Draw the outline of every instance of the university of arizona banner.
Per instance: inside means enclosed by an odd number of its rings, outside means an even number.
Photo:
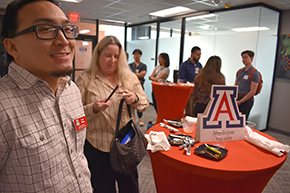
[[[195,136],[197,141],[204,142],[210,142],[220,138],[227,137],[228,141],[243,140],[245,133],[245,116],[240,113],[237,105],[236,100],[238,93],[238,86],[213,85],[211,91],[210,100],[204,113],[198,115],[197,123],[196,128],[196,132]]]

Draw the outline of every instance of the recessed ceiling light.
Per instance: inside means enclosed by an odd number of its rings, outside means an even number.
[[[233,28],[232,30],[237,32],[241,32],[256,31],[269,30],[269,28],[267,27],[261,27],[255,26],[257,27],[252,27],[238,28]]]
[[[119,23],[124,24],[126,22],[122,21],[112,20],[106,19],[102,19],[100,20],[106,22]]]
[[[175,7],[167,9],[162,10],[155,12],[149,13],[149,14],[154,16],[163,17],[175,15],[184,13],[193,12],[197,10],[193,10],[186,7],[178,6],[176,7]]]
[[[60,0],[66,2],[79,3],[83,1],[84,0]]]
[[[85,34],[90,32],[91,31],[86,29],[84,30],[79,31],[79,34]]]
[[[195,20],[199,19],[203,19],[211,17],[215,17],[217,15],[210,13],[212,14],[208,14],[196,16],[186,18],[186,21]]]

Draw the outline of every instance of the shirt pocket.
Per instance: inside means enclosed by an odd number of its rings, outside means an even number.
[[[22,147],[32,149],[32,148],[36,148],[44,145],[49,143],[53,141],[54,139],[53,135],[51,131],[47,129],[44,129],[39,131],[33,132],[29,132],[19,137],[19,140]]]

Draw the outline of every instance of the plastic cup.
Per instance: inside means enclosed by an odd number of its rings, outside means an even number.
[[[195,127],[196,122],[191,121],[187,121],[184,117],[182,120],[182,124],[183,130],[185,133],[192,133],[194,129],[194,125]]]
[[[162,79],[158,79],[158,80],[159,83],[163,83],[165,81]]]
[[[166,81],[163,79],[158,79],[158,83],[162,85],[166,84]]]
[[[254,129],[256,125],[256,124],[250,121],[246,121],[246,125],[252,129]]]
[[[222,134],[217,134],[213,132],[212,135],[212,139],[213,145],[223,148],[225,148],[228,140],[229,140],[230,135],[229,132],[222,132]]]
[[[183,79],[178,79],[177,82],[178,85],[184,84],[185,82],[185,80]]]

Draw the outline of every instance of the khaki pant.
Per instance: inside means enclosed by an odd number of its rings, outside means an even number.
[[[185,116],[188,116],[195,117],[195,106],[194,108],[195,99],[194,92],[192,92],[187,102],[185,109]]]

